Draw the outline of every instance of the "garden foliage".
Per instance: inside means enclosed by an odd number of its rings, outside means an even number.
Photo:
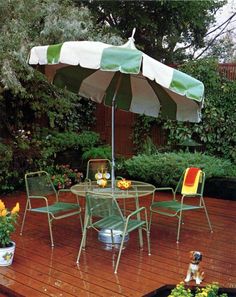
[[[52,181],[54,186],[57,190],[66,189],[70,189],[71,186],[78,183],[82,181],[84,177],[83,173],[78,170],[77,168],[71,168],[70,164],[62,165],[64,164],[60,165],[56,165],[51,167],[47,167],[46,170],[51,176]]]
[[[164,128],[169,131],[168,141],[172,144],[178,144],[187,139],[193,139],[202,144],[204,149],[207,154],[211,154],[220,157],[230,159],[235,163],[236,161],[236,114],[235,110],[236,102],[236,81],[231,81],[229,80],[219,73],[217,61],[202,59],[204,60],[188,63],[181,69],[201,80],[205,86],[205,104],[202,115],[202,121],[197,124],[170,122],[170,121],[165,123]]]
[[[202,119],[200,123],[179,122],[170,120],[165,121],[160,118],[156,119],[144,116],[139,116],[135,125],[133,138],[136,149],[139,153],[143,151],[144,139],[151,135],[151,130],[153,125],[157,125],[166,131],[167,145],[166,149],[172,148],[172,150],[176,148],[183,143],[190,140],[194,141],[202,145],[202,148],[206,154],[224,158],[236,162],[236,114],[235,110],[236,102],[236,81],[231,81],[219,73],[218,62],[212,59],[201,59],[203,60],[189,62],[184,65],[180,69],[203,82],[205,87],[205,94],[204,107],[202,111]],[[138,141],[142,138],[142,142]]]
[[[99,134],[89,131],[85,131],[79,134],[72,131],[58,132],[47,129],[42,129],[41,133],[33,133],[28,130],[19,130],[14,132],[12,140],[10,140],[5,144],[0,143],[0,192],[4,193],[17,189],[24,184],[24,174],[27,172],[49,169],[51,174],[61,174],[57,169],[57,157],[59,156],[68,150],[73,150],[77,151],[78,158],[82,158],[82,153],[90,148],[91,149],[96,146],[101,142]],[[69,166],[74,164],[65,164]]]
[[[144,154],[135,156],[129,159],[124,162],[124,167],[126,174],[134,179],[153,183],[157,186],[171,186],[175,187],[183,171],[188,167],[192,166],[201,168],[206,174],[206,178],[217,177],[236,177],[236,166],[232,164],[229,160],[225,160],[204,154],[200,153],[188,153],[184,152],[174,153],[158,153],[151,155],[144,155]]]
[[[54,168],[51,173],[57,173],[56,160],[59,155],[68,150],[77,150],[78,154],[84,161],[90,158],[110,158],[112,149],[108,146],[98,146],[102,143],[96,133],[88,131],[94,123],[94,103],[90,100],[86,100],[65,90],[60,90],[48,82],[44,76],[27,64],[27,57],[31,47],[40,44],[51,44],[71,40],[98,40],[113,44],[119,44],[123,43],[122,39],[115,34],[112,27],[98,26],[92,17],[91,13],[86,7],[71,0],[60,1],[40,0],[31,0],[23,1],[14,0],[10,1],[0,1],[0,71],[1,75],[0,90],[0,192],[12,191],[23,185],[24,172],[48,168]],[[206,96],[202,122],[197,124],[170,122],[164,122],[160,119],[142,118],[136,127],[134,141],[138,151],[148,152],[148,155],[137,156],[126,162],[117,162],[117,169],[127,173],[134,178],[169,184],[174,183],[176,177],[187,164],[181,154],[171,156],[155,154],[155,148],[148,138],[152,125],[157,123],[167,131],[169,144],[173,147],[187,139],[191,138],[203,144],[206,153],[236,161],[236,114],[233,108],[236,104],[236,83],[229,81],[218,74],[217,65],[214,61],[203,60],[186,64],[182,69],[197,78],[203,81],[206,89]],[[191,159],[189,154],[189,165],[195,164],[205,169],[208,176],[235,176],[235,172],[229,172],[233,168],[229,162],[212,159],[204,155]],[[143,21],[143,7],[146,7],[146,15],[150,13],[148,5],[153,5],[156,10],[167,8],[167,14],[178,8],[177,18],[181,15],[187,19],[192,18],[188,11],[192,9],[192,2],[184,12],[181,3],[168,3],[164,1],[161,5],[150,3],[146,5],[143,1],[142,14],[139,9],[136,14],[141,18],[143,27],[149,21],[153,24],[153,20]],[[172,44],[181,41],[181,36],[194,41],[201,40],[204,34],[198,34],[199,30],[193,30],[194,26],[198,27],[199,16],[195,22],[191,22],[192,30],[188,28],[177,28],[179,32],[185,32],[185,36],[181,34],[173,39],[173,24],[165,23],[170,33],[168,41]],[[224,1],[217,1],[213,0],[208,3],[194,5],[196,11],[200,10],[206,18],[206,28],[214,19],[214,10],[223,5]],[[130,35],[130,28],[126,28],[127,22],[117,15],[119,31]],[[145,35],[140,28],[138,33],[139,39],[137,43],[148,52],[147,46],[150,42],[142,38]],[[151,53],[157,47],[156,36],[166,38],[166,34],[152,34],[153,48],[149,49]],[[100,5],[110,6],[110,3],[94,3],[90,7],[95,18],[98,12],[95,6]],[[123,11],[122,3],[118,3],[119,13]],[[167,53],[160,57],[168,61]],[[135,7],[136,3],[130,3],[130,8]],[[161,29],[157,25],[156,32]]]
[[[184,284],[182,281],[181,283],[177,285],[173,290],[172,288],[171,294],[167,296],[170,297],[225,297],[229,296],[225,293],[219,293],[219,285],[216,283],[214,283],[206,285],[206,287],[199,288],[197,287],[196,291],[190,290],[190,288],[185,288]]]

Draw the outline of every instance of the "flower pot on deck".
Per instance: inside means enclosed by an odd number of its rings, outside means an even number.
[[[0,266],[7,266],[11,265],[13,260],[15,249],[15,242],[11,242],[11,246],[2,248],[0,248]]]

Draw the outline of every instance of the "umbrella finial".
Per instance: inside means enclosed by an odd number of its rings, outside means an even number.
[[[134,40],[135,42],[134,36],[136,29],[135,27],[132,32],[132,33],[131,37],[128,38],[128,42],[126,43],[122,46],[120,47],[124,47],[132,49],[136,49],[135,45],[134,44]]]
[[[136,31],[136,28],[133,28],[131,39],[134,41],[135,39],[134,40],[134,35]]]

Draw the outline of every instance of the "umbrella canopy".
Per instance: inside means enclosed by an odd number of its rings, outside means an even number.
[[[155,117],[161,116],[164,118],[182,121],[199,122],[201,118],[201,109],[203,105],[203,101],[204,87],[203,83],[182,72],[167,66],[150,57],[136,48],[134,44],[134,30],[132,36],[127,43],[121,46],[115,46],[101,42],[87,41],[72,41],[54,45],[44,46],[37,46],[32,48],[29,57],[29,64],[34,65],[45,65],[44,72],[53,83],[59,87],[64,88],[97,102],[112,106],[112,161],[113,167],[112,180],[114,180],[114,111],[115,107],[124,110]]]

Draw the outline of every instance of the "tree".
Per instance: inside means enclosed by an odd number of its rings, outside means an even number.
[[[215,41],[212,46],[208,48],[208,49],[205,53],[205,57],[212,57],[217,58],[219,62],[224,63],[234,63],[236,60],[236,47],[234,38],[235,38],[232,32],[230,33],[228,32],[222,37]]]
[[[182,62],[188,55],[185,50],[193,46],[196,49],[202,48],[205,43],[204,38],[207,33],[209,28],[215,21],[215,12],[227,2],[224,0],[187,1],[170,1],[168,0],[156,1],[83,1],[73,0],[79,7],[82,3],[89,8],[93,15],[95,20],[101,27],[106,26],[118,33],[126,38],[130,37],[133,27],[138,28],[135,35],[136,45],[154,58],[159,60],[168,64]]]
[[[235,40],[236,36],[235,32],[236,28],[235,24],[236,20],[236,12],[233,11],[229,17],[225,20],[219,24],[210,29],[206,35],[205,40],[205,44],[204,48],[203,48],[198,51],[198,49],[192,49],[192,58],[197,59],[204,57],[213,57],[218,58],[219,61],[226,61],[234,60],[235,50]]]
[[[82,6],[77,9],[70,0],[61,1],[57,0],[53,1],[49,0],[12,0],[10,1],[0,0],[0,85],[0,126],[4,132],[11,135],[13,130],[17,128],[22,128],[28,125],[33,129],[38,124],[64,129],[71,128],[76,130],[88,127],[92,120],[91,115],[93,110],[91,101],[82,102],[78,96],[57,89],[48,83],[44,77],[27,64],[27,57],[32,46],[42,44],[59,43],[64,41],[73,40],[79,40],[99,38],[101,40],[121,43],[121,39],[114,36],[96,27],[92,21],[88,8]],[[87,105],[87,109],[82,107]],[[81,118],[85,118],[84,122]]]
[[[71,138],[83,129],[87,130],[94,121],[94,105],[92,101],[83,99],[75,94],[57,88],[49,83],[43,75],[28,65],[27,58],[29,51],[34,45],[58,43],[69,40],[96,39],[119,43],[121,39],[97,27],[92,21],[90,11],[85,7],[76,8],[70,0],[20,0],[0,0],[0,133],[0,192],[12,190],[23,182],[23,177],[26,171],[37,170],[53,164],[60,149],[71,148]],[[63,145],[54,146],[51,142],[55,133]]]

